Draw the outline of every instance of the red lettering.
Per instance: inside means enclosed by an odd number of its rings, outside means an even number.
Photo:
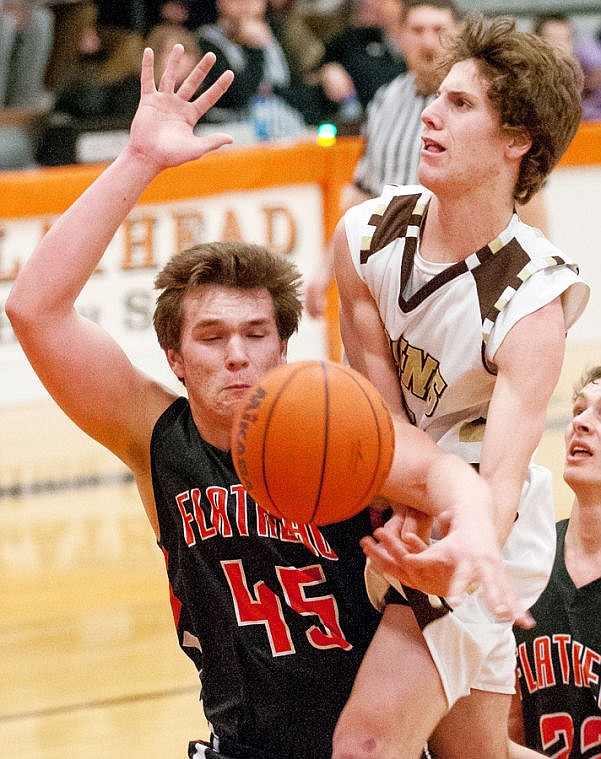
[[[313,538],[316,548],[320,555],[327,559],[336,560],[338,559],[337,555],[329,545],[317,526],[313,525],[307,525],[308,528]]]
[[[555,679],[551,651],[550,638],[546,636],[535,639],[533,646],[534,659],[537,679],[539,688],[548,687],[555,684]]]
[[[568,713],[563,713],[560,712],[548,715],[543,715],[540,720],[540,730],[542,746],[546,752],[552,748],[554,759],[569,759],[574,737],[574,729],[571,717]]]
[[[594,748],[601,746],[601,718],[596,716],[590,716],[585,719],[581,727],[581,746],[582,754]],[[597,759],[601,756],[599,753],[591,757],[591,759]]]
[[[321,565],[314,565],[300,569],[294,568],[276,567],[280,583],[284,591],[287,603],[295,611],[304,616],[315,615],[325,629],[323,630],[316,625],[312,625],[305,633],[313,646],[318,649],[339,648],[349,650],[353,647],[346,639],[340,627],[338,608],[334,598],[331,594],[323,596],[307,598],[305,591],[306,587],[320,584],[326,581]]]
[[[191,491],[194,513],[202,541],[214,537],[217,533],[217,529],[213,526],[207,524],[204,512],[201,505],[202,492],[199,488],[195,488]]]
[[[567,634],[557,634],[553,636],[553,641],[557,646],[561,670],[562,680],[564,684],[568,684],[570,679],[570,667],[568,650],[568,646],[570,642],[571,636]]]
[[[223,537],[231,537],[233,533],[227,512],[228,492],[225,488],[214,486],[208,488],[206,494],[211,507],[211,522],[213,525]]]
[[[574,677],[574,684],[580,687],[583,685],[582,666],[582,653],[583,649],[582,644],[574,641],[572,648],[572,662]]]
[[[582,666],[583,682],[585,687],[591,688],[591,686],[597,684],[599,681],[599,677],[593,670],[594,665],[599,664],[601,657],[595,652],[588,648],[586,648],[583,659]]]
[[[526,643],[521,643],[518,648],[518,651],[522,673],[524,677],[529,693],[532,693],[536,691],[538,687],[532,671],[526,650]]]
[[[288,542],[301,542],[309,550],[314,554],[318,555],[317,551],[310,539],[308,528],[306,524],[282,519],[281,522],[281,540]]]
[[[247,538],[249,535],[247,517],[248,497],[245,488],[241,485],[235,485],[231,487],[231,491],[235,498],[235,503],[236,523],[240,535]]]
[[[250,593],[241,561],[221,561],[221,563],[232,594],[237,619],[240,626],[261,624],[265,626],[273,656],[290,654],[295,652],[290,635],[289,629],[285,621],[280,601],[276,594],[262,581],[255,583],[254,588],[254,597]]]
[[[263,537],[278,538],[278,531],[277,527],[278,523],[277,519],[266,511],[256,503],[256,511],[257,533],[259,536]]]
[[[185,504],[190,500],[188,491],[176,495],[176,500],[182,519],[185,542],[189,547],[195,545],[196,541],[191,525],[194,520],[193,515],[187,511]]]

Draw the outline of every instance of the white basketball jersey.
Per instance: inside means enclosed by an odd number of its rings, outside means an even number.
[[[578,268],[535,229],[526,225],[515,214],[505,230],[494,240],[462,261],[445,265],[428,263],[419,256],[419,234],[432,193],[421,186],[387,186],[382,196],[351,208],[345,215],[345,226],[352,258],[358,274],[367,285],[378,307],[398,370],[403,402],[410,419],[447,450],[455,452],[470,463],[478,463],[488,408],[495,381],[495,352],[511,328],[520,319],[561,295],[567,328],[573,324],[585,307],[588,297],[588,286],[578,277]]]

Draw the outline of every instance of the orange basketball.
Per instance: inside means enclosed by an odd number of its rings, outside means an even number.
[[[351,517],[368,504],[384,482],[392,462],[394,447],[394,433],[390,413],[376,388],[359,373],[341,364],[330,361],[299,361],[270,370],[245,396],[235,417],[232,433],[232,457],[240,480],[254,500],[274,516],[294,521],[323,525]]]

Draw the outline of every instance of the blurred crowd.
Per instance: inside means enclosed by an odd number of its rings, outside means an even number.
[[[0,170],[77,163],[80,135],[127,129],[138,102],[141,53],[144,45],[154,48],[157,71],[175,42],[182,43],[186,52],[181,73],[182,79],[205,51],[216,52],[215,76],[228,67],[236,73],[234,84],[210,115],[211,121],[244,127],[251,140],[295,139],[324,122],[334,122],[340,134],[359,134],[368,108],[377,90],[408,70],[402,44],[402,0],[149,0],[0,0]],[[582,38],[575,34],[572,19],[561,14],[548,14],[535,20],[532,30],[568,47],[581,62],[586,78],[584,118],[601,120],[601,32]]]

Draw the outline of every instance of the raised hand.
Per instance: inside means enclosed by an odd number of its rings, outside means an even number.
[[[233,141],[229,134],[215,133],[201,137],[195,136],[193,130],[199,119],[217,102],[233,81],[233,72],[225,71],[213,85],[197,97],[195,95],[215,61],[214,53],[207,53],[176,90],[175,73],[179,62],[185,51],[180,43],[173,47],[157,89],[154,78],[154,54],[150,48],[146,48],[143,55],[141,74],[141,96],[139,105],[131,126],[129,148],[155,165],[157,171],[196,159]]]

